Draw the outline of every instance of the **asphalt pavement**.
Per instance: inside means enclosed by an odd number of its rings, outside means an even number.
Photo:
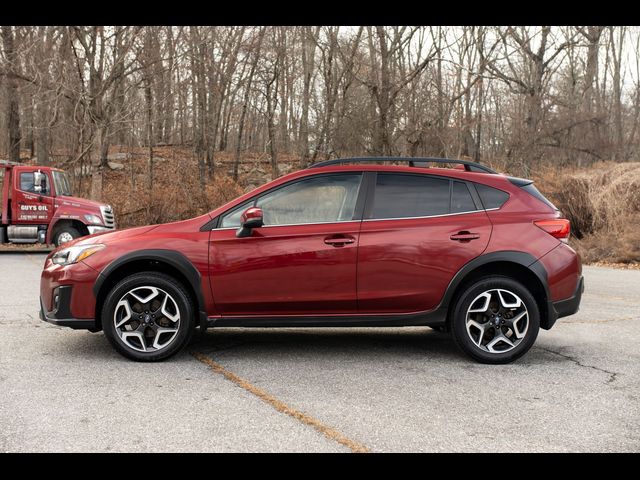
[[[52,326],[38,319],[39,277],[45,254],[0,254],[0,452],[101,451],[144,452],[148,451],[281,452],[436,452],[440,451],[499,452],[640,452],[640,271],[585,266],[585,292],[579,314],[559,320],[551,331],[542,330],[533,348],[516,363],[500,366],[478,365],[461,354],[448,336],[425,327],[395,328],[260,329],[220,328],[198,335],[186,351],[164,363],[144,364],[127,361],[112,349],[103,335]]]

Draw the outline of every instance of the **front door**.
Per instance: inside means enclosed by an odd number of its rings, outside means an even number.
[[[309,315],[326,313],[347,314],[357,312],[356,289],[356,267],[361,213],[356,210],[362,177],[360,173],[317,175],[294,181],[269,191],[222,215],[218,229],[212,230],[210,238],[210,255],[211,287],[216,309],[224,316],[248,316]],[[264,226],[253,229],[251,237],[236,238],[240,215],[244,209],[255,205],[263,209]]]
[[[465,182],[453,181],[448,178],[418,174],[404,174],[378,173],[372,202],[362,223],[360,234],[358,272],[358,300],[360,313],[405,313],[431,310],[438,305],[451,279],[464,264],[481,254],[487,246],[492,228],[487,215],[474,201]]]
[[[50,174],[44,172],[41,187],[41,191],[37,193],[34,181],[34,173],[38,170],[37,168],[29,169],[20,168],[15,170],[14,187],[14,193],[12,201],[12,223],[17,224],[49,224],[53,214],[53,201]]]

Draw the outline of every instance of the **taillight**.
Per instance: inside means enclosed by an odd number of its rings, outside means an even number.
[[[545,220],[540,220],[534,221],[534,224],[548,233],[558,239],[564,243],[568,243],[568,241],[570,234],[570,221],[566,219],[549,219]]]

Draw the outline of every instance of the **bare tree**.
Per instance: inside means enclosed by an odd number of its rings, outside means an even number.
[[[418,58],[415,64],[402,75],[398,75],[394,68],[398,57],[404,48],[408,48],[417,33],[422,31],[417,27],[393,27],[391,31],[381,26],[374,27],[367,27],[371,67],[371,76],[362,82],[368,87],[375,104],[377,115],[375,123],[372,153],[380,155],[390,155],[392,150],[391,127],[393,109],[398,95],[422,73],[427,66],[437,55],[437,49],[427,52],[424,58]]]
[[[313,27],[305,26],[301,28],[301,40],[302,44],[301,48],[303,77],[303,88],[301,102],[301,115],[299,133],[301,167],[305,168],[308,164],[310,155],[309,146],[309,108],[311,99],[312,81],[314,76],[315,64],[315,52],[321,27]]]
[[[319,159],[341,156],[371,154],[440,155],[503,163],[516,174],[523,174],[543,163],[581,165],[598,159],[637,160],[640,110],[640,58],[636,29],[615,26],[539,27],[336,27],[153,27],[101,26],[49,27],[1,27],[0,64],[1,95],[0,146],[13,160],[20,159],[20,146],[43,164],[50,162],[70,168],[74,181],[96,199],[102,195],[103,173],[110,149],[146,148],[148,188],[161,172],[156,162],[160,145],[187,146],[193,154],[171,160],[188,167],[191,160],[202,189],[220,166],[231,160],[229,172],[237,180],[243,170],[243,152],[269,162],[271,177],[285,170],[284,164],[306,166]],[[136,174],[131,161],[132,186]]]
[[[573,41],[573,37],[560,43],[551,38],[551,27],[543,26],[537,32],[525,27],[516,28],[512,27],[496,29],[498,40],[489,51],[493,52],[499,43],[501,56],[497,58],[486,54],[482,44],[480,52],[482,60],[489,73],[506,84],[512,92],[525,97],[526,111],[524,118],[524,137],[516,140],[520,158],[518,160],[523,168],[528,168],[528,164],[524,159],[523,152],[529,152],[535,161],[539,155],[538,147],[541,127],[544,114],[543,100],[548,89],[550,79],[557,69],[559,62],[555,62],[558,58]]]
[[[91,160],[92,169],[91,198],[98,199],[102,193],[103,168],[107,163],[112,121],[115,110],[114,98],[111,94],[117,84],[124,81],[125,77],[134,69],[139,69],[129,54],[140,31],[140,27],[116,27],[109,29],[100,26],[88,27],[70,27],[74,41],[72,45],[81,89],[79,100],[87,110],[90,121],[93,127],[93,137],[97,145],[99,154]]]

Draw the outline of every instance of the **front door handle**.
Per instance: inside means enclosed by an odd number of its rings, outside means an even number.
[[[332,236],[324,238],[324,243],[336,247],[342,247],[347,244],[351,244],[355,242],[355,238],[351,236]]]
[[[467,231],[461,231],[456,234],[451,235],[450,238],[451,240],[463,242],[468,242],[472,240],[479,239],[480,235],[477,233],[475,233]]]

